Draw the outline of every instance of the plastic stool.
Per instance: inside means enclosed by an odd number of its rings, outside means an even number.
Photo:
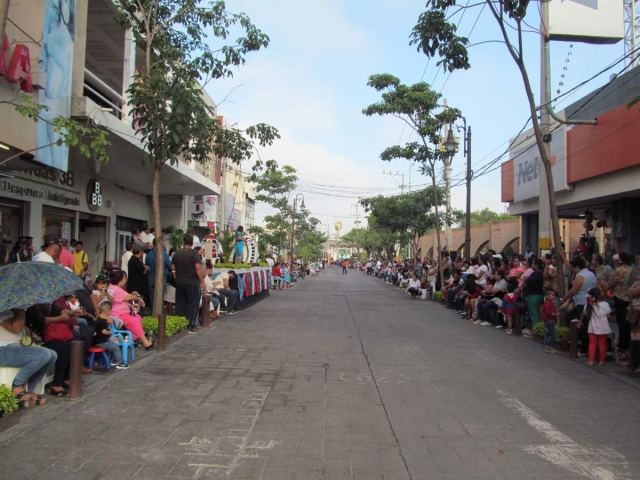
[[[89,355],[90,353],[88,368],[92,370],[94,365],[94,361],[96,360],[96,354],[100,354],[98,357],[98,364],[101,364],[100,360],[103,360],[106,370],[110,370],[111,366],[111,362],[109,356],[104,348],[92,346],[88,349]]]

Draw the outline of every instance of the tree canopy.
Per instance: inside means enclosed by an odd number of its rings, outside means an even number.
[[[187,162],[212,163],[217,158],[226,158],[236,163],[254,156],[257,147],[270,145],[280,136],[275,128],[261,123],[244,129],[222,126],[216,114],[215,107],[205,100],[203,88],[209,81],[233,75],[233,70],[244,64],[247,55],[268,46],[270,38],[252,23],[246,14],[229,12],[223,0],[213,0],[207,4],[190,0],[121,0],[114,3],[118,23],[132,34],[137,46],[143,51],[143,64],[126,91],[136,133],[142,140],[144,151],[142,161],[154,168],[152,195],[153,222],[157,232],[161,229],[160,206],[160,171],[165,163]],[[157,275],[153,314],[158,314],[162,304],[162,277]],[[159,259],[162,254],[159,242],[157,248]],[[231,34],[237,35],[235,40],[228,41]],[[259,158],[256,164],[259,169],[263,163]]]
[[[471,225],[478,225],[485,224],[489,223],[493,221],[514,219],[519,218],[505,213],[502,214],[492,211],[486,207],[485,209],[473,211],[470,215],[471,219]],[[460,226],[466,226],[466,218],[467,217],[463,216],[460,221]]]

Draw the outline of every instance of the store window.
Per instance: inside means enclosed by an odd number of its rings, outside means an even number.
[[[3,240],[6,239],[16,242],[22,234],[23,220],[23,204],[20,202],[14,202],[3,199],[0,199],[0,235]]]
[[[43,208],[42,221],[42,225],[41,244],[44,245],[47,239],[54,236],[71,240],[75,230],[75,213],[71,211],[44,206]]]

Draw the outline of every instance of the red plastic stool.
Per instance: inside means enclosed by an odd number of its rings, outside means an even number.
[[[104,348],[93,346],[88,348],[89,355],[90,353],[88,368],[92,370],[94,365],[94,361],[96,360],[96,354],[99,354],[97,359],[99,364],[104,363],[106,370],[110,370],[111,366],[111,362],[109,356]]]

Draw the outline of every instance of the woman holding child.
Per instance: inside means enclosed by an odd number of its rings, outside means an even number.
[[[123,270],[118,270],[111,273],[110,286],[108,292],[113,299],[113,303],[111,311],[111,316],[118,318],[122,321],[126,329],[132,333],[134,340],[139,340],[147,350],[151,350],[155,344],[147,339],[142,328],[142,320],[139,314],[132,313],[130,302],[135,301],[139,302],[141,307],[145,306],[144,302],[141,297],[137,292],[127,293],[125,286],[127,282],[127,275]]]

